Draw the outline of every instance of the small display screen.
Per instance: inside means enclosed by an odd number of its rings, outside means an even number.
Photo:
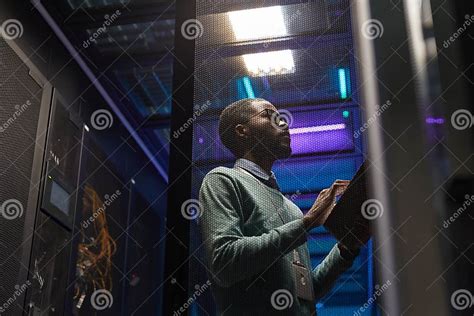
[[[50,203],[56,207],[64,213],[64,214],[69,215],[69,197],[70,197],[69,193],[56,182],[52,181],[50,200]]]

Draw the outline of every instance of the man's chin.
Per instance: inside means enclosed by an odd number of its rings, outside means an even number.
[[[278,158],[276,159],[282,159],[289,158],[291,156],[292,152],[291,147],[289,146],[285,148],[283,148],[276,153],[275,152],[275,156]]]
[[[289,158],[292,154],[292,150],[290,144],[273,144],[275,145],[270,145],[265,147],[260,150],[256,150],[257,155],[262,156],[266,156],[274,158],[276,160]]]

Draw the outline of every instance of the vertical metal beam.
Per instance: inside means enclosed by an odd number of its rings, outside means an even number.
[[[354,37],[359,79],[359,83],[363,83],[359,93],[361,102],[361,106],[364,110],[365,115],[364,120],[369,117],[378,110],[378,104],[380,104],[380,97],[378,91],[378,84],[375,76],[376,70],[375,51],[373,42],[365,37],[360,31],[364,23],[370,19],[370,0],[364,0],[356,1],[354,0],[352,10]],[[381,216],[376,223],[374,235],[375,242],[372,244],[376,247],[383,239],[385,242],[384,246],[380,250],[380,255],[383,259],[383,265],[388,268],[379,270],[378,277],[381,280],[392,279],[392,274],[388,271],[395,271],[394,257],[395,253],[393,240],[390,239],[386,240],[386,232],[390,232],[390,228],[393,224],[390,216]],[[384,205],[385,213],[392,212],[388,207],[388,199],[389,191],[386,181],[381,173],[371,172],[371,191],[374,197]],[[375,160],[383,150],[384,145],[382,132],[380,126],[376,125],[369,129],[367,138],[369,143],[367,147],[368,155],[370,161]],[[389,292],[384,295],[384,310],[389,315],[400,315],[400,311],[398,307],[398,283],[393,284]],[[384,160],[373,161],[375,168],[382,170],[386,169]]]
[[[427,140],[424,125],[424,114],[421,110],[414,64],[416,57],[410,47],[410,28],[415,27],[406,21],[407,9],[402,1],[354,0],[354,34],[357,44],[357,54],[360,77],[362,106],[365,110],[365,120],[374,119],[368,129],[368,159],[371,164],[371,195],[382,203],[384,212],[375,222],[374,258],[380,284],[390,281],[390,285],[379,299],[384,314],[393,315],[444,315],[450,298],[445,295],[442,282],[432,285],[433,281],[442,274],[439,232],[436,228],[439,213],[435,202],[436,198],[426,200],[434,191],[437,170],[433,169],[431,156],[434,151]],[[392,104],[384,113],[377,115],[379,109],[388,100]],[[420,2],[408,1],[410,6]]]
[[[195,0],[177,0],[176,7],[175,40],[173,78],[172,107],[170,138],[170,153],[168,199],[168,207],[166,227],[166,243],[163,309],[163,315],[170,315],[184,305],[188,298],[189,241],[189,221],[182,216],[181,209],[184,202],[191,197],[193,127],[189,126],[179,137],[173,137],[175,131],[179,130],[193,114],[194,94],[194,66],[195,40],[183,37],[181,26],[188,21],[196,18]],[[187,315],[187,309],[180,315]]]

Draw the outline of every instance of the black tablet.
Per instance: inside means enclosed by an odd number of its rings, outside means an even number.
[[[368,199],[367,194],[367,162],[364,162],[360,167],[351,181],[344,193],[340,198],[324,225],[328,231],[336,237],[338,241],[343,241],[347,238],[355,238],[369,226],[369,216],[363,215],[362,206]]]

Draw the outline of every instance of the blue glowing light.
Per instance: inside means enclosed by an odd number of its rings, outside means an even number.
[[[245,88],[246,93],[248,98],[255,98],[255,94],[249,77],[243,77],[242,80],[243,83]]]
[[[338,70],[339,84],[339,90],[341,99],[346,99],[348,96],[348,78],[346,74],[346,69],[342,68],[339,68]]]

